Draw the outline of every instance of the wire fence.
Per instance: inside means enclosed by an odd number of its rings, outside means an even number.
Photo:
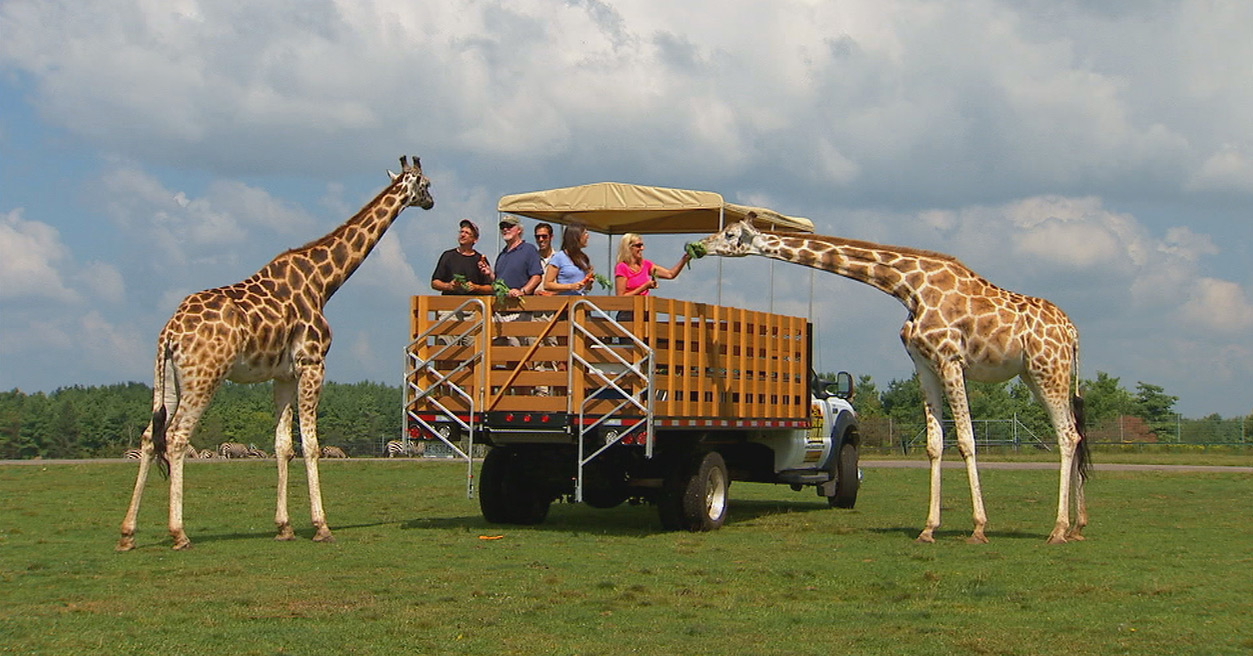
[[[1149,423],[1139,417],[1124,415],[1087,427],[1085,433],[1090,445],[1096,447],[1115,446],[1140,451],[1168,450],[1183,446],[1205,449],[1245,450],[1253,446],[1253,422],[1248,417],[1231,419],[1186,419],[1178,415],[1162,422]],[[972,419],[972,426],[977,450],[995,447],[1013,451],[1032,450],[1049,451],[1055,449],[1056,437],[1048,422],[1024,421],[1017,417],[1006,419]],[[926,449],[926,425],[918,422],[898,422],[886,417],[859,419],[863,450],[908,453],[916,449]],[[956,428],[953,420],[945,420],[943,424],[945,448],[956,446]]]

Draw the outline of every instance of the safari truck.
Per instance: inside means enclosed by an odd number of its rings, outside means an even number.
[[[812,369],[813,325],[806,318],[650,296],[533,296],[518,300],[506,296],[412,296],[404,386],[407,440],[439,440],[467,463],[467,493],[478,496],[483,517],[494,524],[537,524],[544,521],[553,501],[566,500],[608,509],[627,502],[655,504],[666,530],[717,530],[726,518],[730,481],[784,484],[798,490],[811,486],[834,507],[853,508],[859,487],[858,450],[860,442],[849,373],[840,373],[835,381],[819,380]],[[542,210],[530,210],[508,195],[501,200],[501,210],[560,223],[576,220],[603,232],[640,232],[640,220],[652,221],[649,231],[700,232],[753,211],[773,230],[786,218],[765,210],[725,204],[717,194],[614,184],[608,191],[591,185],[528,195]],[[472,456],[476,445],[488,445],[476,483]],[[604,222],[633,216],[635,225]],[[655,215],[669,207],[671,220]]]

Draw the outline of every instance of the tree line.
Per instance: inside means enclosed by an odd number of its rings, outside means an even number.
[[[1183,419],[1174,408],[1179,397],[1170,394],[1161,386],[1140,381],[1129,391],[1118,378],[1099,371],[1095,379],[1080,380],[1088,435],[1096,441],[1144,441],[1206,443],[1217,442],[1238,442],[1246,440],[1248,425],[1253,425],[1253,415],[1227,420],[1216,414],[1200,419]],[[967,388],[972,418],[979,420],[999,420],[1016,419],[1037,435],[1053,436],[1051,425],[1043,408],[1019,379],[1000,383],[969,382]],[[892,381],[881,391],[870,376],[861,376],[856,383],[854,404],[862,421],[889,420],[900,425],[924,425],[923,399],[917,375],[908,379]],[[944,420],[952,419],[947,405],[944,409]]]
[[[116,457],[137,444],[150,419],[151,388],[144,383],[131,382],[105,386],[60,388],[51,393],[0,392],[0,459]],[[1244,426],[1214,415],[1198,420],[1181,420],[1174,410],[1178,397],[1167,394],[1163,387],[1139,381],[1132,391],[1125,388],[1119,379],[1101,371],[1094,380],[1082,380],[1088,429],[1128,418],[1135,434],[1151,435],[1158,441],[1208,442],[1245,440]],[[374,382],[348,384],[328,382],[324,385],[318,416],[319,444],[339,446],[352,456],[378,456],[380,445],[402,435],[401,388]],[[275,419],[272,384],[240,385],[226,382],[202,417],[192,441],[195,447],[212,449],[222,442],[231,441],[261,446],[272,445]],[[1044,411],[1019,380],[997,384],[969,383],[968,393],[972,416],[978,419],[1016,419],[1038,435],[1053,435]],[[854,402],[862,421],[889,420],[901,425],[923,424],[922,397],[917,377],[892,381],[881,391],[870,376],[859,377]]]
[[[117,457],[137,445],[151,418],[152,389],[146,384],[132,382],[105,386],[61,388],[49,393],[0,392],[0,459]],[[401,388],[373,382],[347,384],[328,382],[324,385],[318,413],[318,432],[320,445],[335,445],[356,456],[377,455],[380,444],[401,436]],[[275,421],[272,383],[241,385],[228,382],[222,386],[201,418],[191,441],[194,447],[214,449],[222,442],[233,441],[272,449]],[[293,439],[299,449],[298,420],[293,421],[297,428]]]

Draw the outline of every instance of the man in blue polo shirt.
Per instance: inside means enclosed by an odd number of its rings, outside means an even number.
[[[494,271],[496,279],[503,281],[509,287],[508,296],[513,297],[532,295],[542,279],[542,271],[538,251],[534,245],[525,242],[521,222],[516,216],[506,215],[500,220],[499,227],[506,247],[497,255]]]
[[[511,215],[505,215],[498,224],[505,244],[504,249],[498,254],[494,269],[495,279],[503,282],[508,288],[507,296],[514,298],[533,294],[542,280],[542,270],[537,248],[523,239],[523,229],[519,219]],[[529,313],[514,310],[493,312],[493,318],[500,323],[531,319]],[[498,339],[509,346],[528,346],[530,341],[513,336],[506,336]]]

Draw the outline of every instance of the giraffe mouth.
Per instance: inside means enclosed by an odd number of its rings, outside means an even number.
[[[704,257],[708,252],[706,246],[700,242],[690,242],[684,247],[689,256],[694,259],[699,259]]]

